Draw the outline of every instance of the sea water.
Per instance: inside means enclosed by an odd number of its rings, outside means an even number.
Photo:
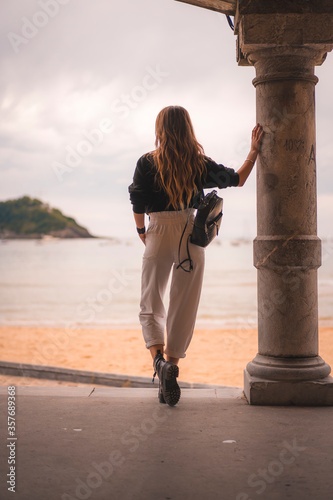
[[[0,324],[5,325],[38,325],[61,326],[78,325],[89,327],[115,328],[139,327],[138,316],[139,311],[141,266],[144,247],[139,238],[122,240],[110,239],[74,239],[8,240],[0,243]],[[251,240],[228,240],[218,237],[206,250],[206,265],[204,281],[197,319],[197,328],[236,328],[257,327],[257,272],[253,265],[253,248]],[[319,316],[320,326],[333,326],[333,241],[323,241],[323,263],[318,272],[319,290]],[[168,288],[165,297],[165,306],[168,307]]]

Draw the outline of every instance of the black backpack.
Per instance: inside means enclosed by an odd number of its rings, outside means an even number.
[[[181,267],[185,271],[190,273],[193,269],[193,264],[190,256],[188,243],[190,242],[201,247],[206,247],[218,234],[222,220],[223,199],[218,196],[216,190],[214,190],[205,196],[201,193],[199,198],[197,198],[194,206],[197,207],[197,214],[196,214],[192,231],[187,240],[187,250],[188,258],[180,262],[180,252],[182,240],[188,223],[188,218],[179,242],[178,257],[179,263],[177,268]],[[184,269],[183,264],[189,260],[189,269]]]

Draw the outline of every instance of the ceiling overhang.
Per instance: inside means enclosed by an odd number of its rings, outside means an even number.
[[[200,7],[209,9],[218,12],[233,16],[234,16],[236,12],[236,8],[237,0],[175,0],[190,4]]]

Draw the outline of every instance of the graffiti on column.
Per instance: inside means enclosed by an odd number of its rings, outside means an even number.
[[[315,152],[314,145],[312,144],[309,158],[308,162],[308,166],[312,160],[313,161],[316,163],[315,156]]]
[[[300,139],[286,139],[284,147],[285,147],[286,151],[290,151],[297,150],[295,151],[304,150],[305,145],[304,140]]]

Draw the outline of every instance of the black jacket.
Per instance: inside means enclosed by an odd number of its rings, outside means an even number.
[[[179,210],[180,208],[167,207],[169,200],[168,196],[165,191],[159,188],[156,184],[155,179],[156,169],[153,164],[149,159],[148,155],[144,155],[138,160],[134,174],[133,182],[129,187],[130,199],[135,213],[147,213],[164,211],[169,210]],[[205,156],[206,172],[196,183],[198,189],[218,187],[220,189],[233,186],[238,186],[239,182],[239,175],[231,168],[225,167],[216,163],[210,158]],[[195,194],[194,192],[189,207],[193,206],[193,199]]]

